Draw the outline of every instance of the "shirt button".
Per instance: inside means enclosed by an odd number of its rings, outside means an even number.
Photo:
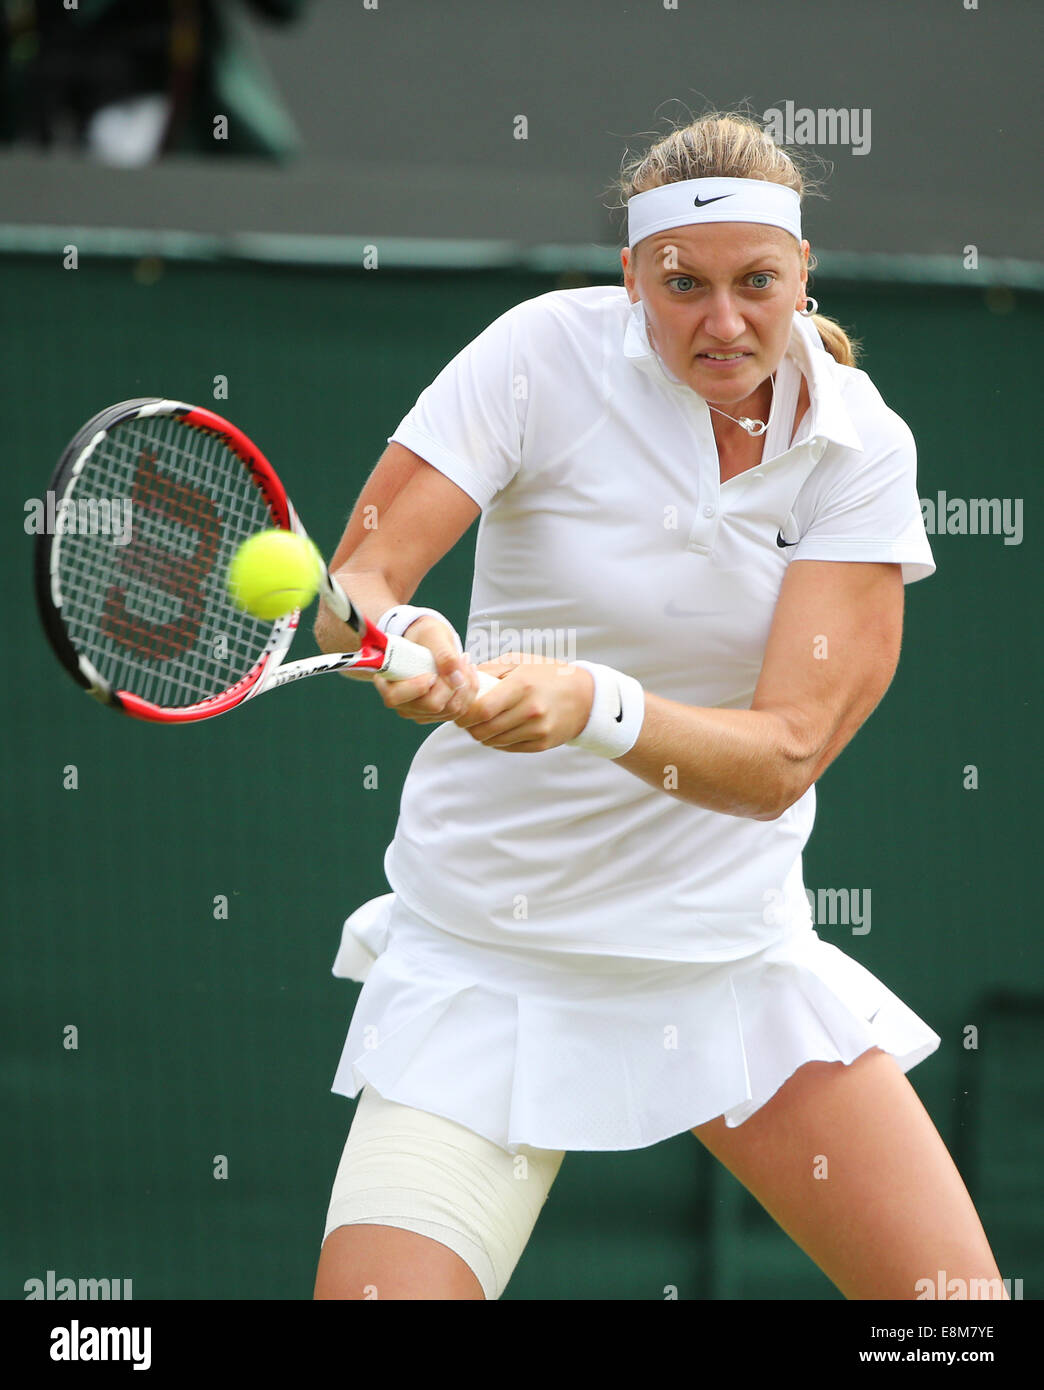
[[[712,505],[708,504],[703,509],[704,516],[709,518],[715,515],[716,508]]]

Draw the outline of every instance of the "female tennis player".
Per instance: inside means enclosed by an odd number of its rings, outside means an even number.
[[[358,501],[330,566],[384,629],[430,646],[439,675],[376,685],[387,708],[434,730],[413,758],[384,867],[391,890],[348,918],[333,972],[363,982],[332,1090],[359,1099],[332,1191],[314,1293],[318,1299],[492,1299],[502,1296],[567,1151],[639,1149],[691,1129],[848,1299],[917,1299],[940,1270],[1005,1297],[995,1260],[963,1180],[906,1075],[941,1039],[875,976],[816,934],[802,877],[802,852],[813,826],[816,782],[880,702],[898,666],[905,587],[935,570],[919,508],[913,435],[855,363],[849,339],[807,296],[810,246],[800,227],[804,174],[753,120],[713,114],[673,131],[625,166],[619,188],[628,213],[622,284],[544,293],[501,314],[440,372],[399,426]],[[466,645],[443,614],[409,603],[427,573],[481,513]],[[324,650],[350,649],[356,639],[325,609],[315,629]],[[479,699],[476,667],[500,679]]]

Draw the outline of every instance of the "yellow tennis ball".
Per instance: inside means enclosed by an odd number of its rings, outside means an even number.
[[[238,607],[261,619],[274,620],[311,603],[318,592],[323,561],[318,550],[310,540],[285,530],[269,530],[252,535],[237,550],[229,567],[227,582],[231,598]]]

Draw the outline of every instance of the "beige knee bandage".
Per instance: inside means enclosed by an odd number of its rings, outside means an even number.
[[[387,1101],[367,1084],[359,1096],[356,1111],[335,1179],[323,1240],[338,1226],[362,1223],[394,1226],[433,1238],[456,1252],[474,1272],[488,1301],[500,1298],[526,1245],[564,1157],[562,1152],[525,1147],[516,1156],[449,1119]]]

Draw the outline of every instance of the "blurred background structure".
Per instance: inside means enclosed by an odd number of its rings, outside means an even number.
[[[228,155],[286,158],[299,152],[297,133],[262,64],[253,55],[239,0],[78,0],[75,5],[8,0],[4,33],[4,88],[0,135],[4,142],[51,152],[75,151],[112,166],[141,167],[175,154],[213,154],[222,148]],[[243,0],[249,14],[285,23],[297,18],[308,0]],[[215,143],[214,113],[224,113],[229,123],[225,147]]]
[[[942,1048],[909,1075],[970,1185],[1004,1275],[1038,1298],[1044,1284],[1042,947],[1030,877],[1042,820],[1025,782],[1039,739],[1033,699],[1043,676],[1031,605],[1040,570],[1036,401],[1042,300],[1040,138],[1035,109],[1041,18],[1029,0],[967,7],[950,0],[840,8],[833,0],[749,0],[713,11],[623,0],[430,3],[426,0],[78,0],[5,0],[0,103],[0,346],[6,450],[0,497],[16,539],[3,556],[19,671],[1,689],[7,773],[0,871],[5,886],[2,1083],[10,1133],[0,1171],[9,1211],[0,1256],[0,1297],[22,1299],[26,1280],[47,1276],[132,1278],[135,1298],[309,1298],[331,1182],[354,1107],[329,1091],[357,987],[329,976],[345,914],[386,887],[381,870],[406,769],[425,732],[392,719],[363,689],[333,681],[293,686],[231,717],[176,730],[140,726],[94,707],[61,671],[35,625],[25,504],[44,493],[59,451],[89,414],[113,400],[154,393],[213,405],[252,435],[276,464],[310,531],[328,554],[387,437],[439,369],[501,311],[550,289],[620,281],[623,217],[608,212],[605,193],[625,153],[707,106],[778,112],[796,138],[804,113],[834,112],[811,151],[822,159],[828,197],[806,202],[805,226],[820,261],[813,288],[822,308],[861,338],[866,370],[918,439],[921,498],[1024,500],[1022,534],[932,534],[938,574],[908,589],[903,659],[885,702],[819,786],[819,816],[804,864],[809,888],[872,894],[872,930],[817,910],[819,934],[868,966],[942,1035]],[[836,1289],[689,1135],[644,1151],[569,1155],[506,1298],[565,1299],[839,1299]],[[474,531],[428,577],[419,598],[466,625]],[[342,850],[346,826],[364,839],[372,866],[358,883]]]

